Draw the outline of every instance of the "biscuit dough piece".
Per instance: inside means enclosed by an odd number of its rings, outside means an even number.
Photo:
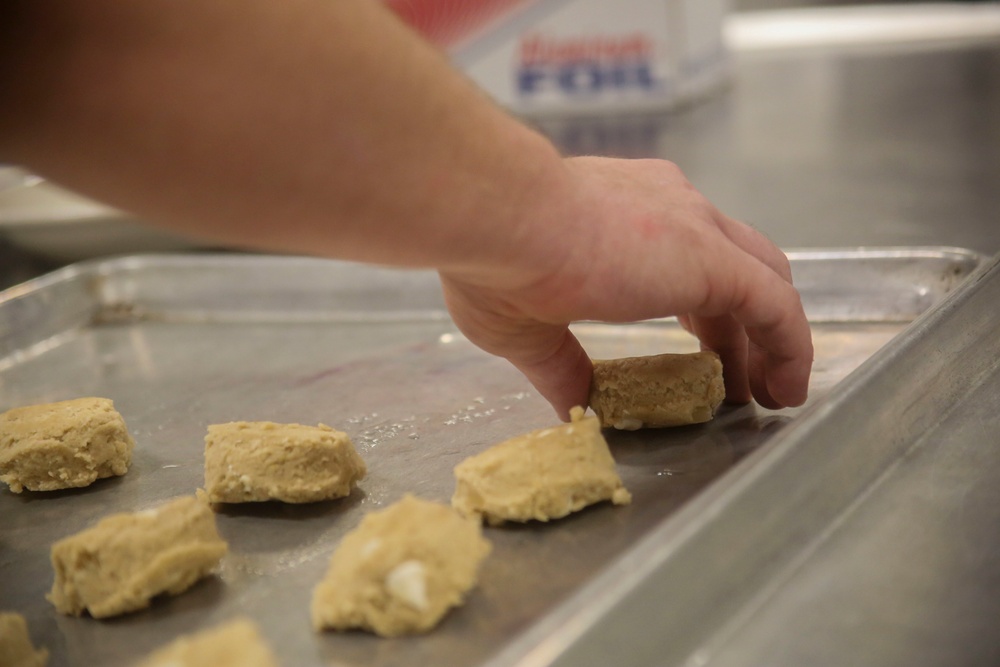
[[[321,424],[315,427],[296,424],[278,424],[270,422],[235,422],[209,426],[205,442],[205,488],[210,502],[231,503],[277,500],[289,503],[306,503],[348,496],[356,482],[366,475],[366,467],[347,434]]]
[[[725,395],[721,361],[715,352],[706,351],[692,354],[668,354],[607,360],[595,360],[589,400],[603,427],[612,427],[623,430],[636,430],[641,428],[678,426],[710,421]]]
[[[549,520],[560,518],[597,502],[610,500],[617,505],[630,503],[631,498],[615,469],[615,464],[596,418],[584,416],[583,408],[575,407],[571,410],[571,423],[531,432],[508,440],[462,462],[455,469],[456,489],[452,499],[452,506],[465,516],[483,517],[493,526],[507,521]]]
[[[491,550],[491,544],[483,537],[480,523],[462,517],[449,507],[408,495],[384,510],[367,514],[357,528],[345,536],[333,555],[328,571],[314,592],[311,608],[312,621],[316,630],[360,628],[387,637],[426,632],[435,626],[451,608],[462,603],[465,595],[475,584],[478,566]]]
[[[91,397],[11,409],[0,415],[0,479],[8,484],[12,492],[19,493],[26,489],[33,491],[48,491],[87,486],[100,478],[124,475],[130,466],[134,442],[121,415],[115,410],[111,399]]]
[[[178,498],[157,508],[129,514],[125,513],[108,516],[90,528],[56,542],[52,547],[51,559],[55,572],[55,580],[48,598],[60,613],[78,616],[87,611],[95,618],[106,618],[147,607],[153,597],[165,593],[172,595],[179,594],[213,571],[227,550],[227,544],[218,536],[214,514],[206,503],[193,496]]]
[[[201,632],[183,636],[155,651],[144,659],[137,667],[278,667],[278,662],[273,652],[261,637],[256,624],[249,620],[241,618]]]
[[[48,661],[49,652],[45,649],[35,649],[30,639],[25,619],[19,614],[11,612],[0,612],[0,667],[45,667]]]

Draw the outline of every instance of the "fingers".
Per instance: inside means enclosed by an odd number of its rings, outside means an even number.
[[[809,378],[813,359],[813,348],[811,334],[798,293],[790,284],[771,271],[747,271],[739,274],[745,278],[736,296],[732,310],[733,317],[744,329],[749,340],[748,367],[752,393],[763,406],[773,408],[801,405],[807,399]]]
[[[812,360],[811,341],[806,349],[810,350],[800,359],[792,358],[783,351],[776,354],[769,351],[769,347],[754,341],[767,340],[765,333],[754,331],[754,340],[750,339],[743,325],[730,315],[706,318],[686,317],[685,328],[699,339],[703,348],[719,353],[723,366],[727,402],[735,403],[747,403],[753,398],[764,407],[772,409],[801,405],[807,399],[807,385]]]
[[[739,319],[729,316],[702,318],[692,317],[681,324],[699,338],[703,346],[718,353],[724,364],[727,400],[734,402],[747,402],[751,394],[762,406],[772,409],[799,405],[805,401],[813,351],[805,316],[788,319],[794,332],[787,335],[788,339],[778,344],[772,342],[776,332],[785,330],[782,323],[746,329],[747,322],[762,318],[764,322],[771,322],[787,309],[797,313],[802,312],[798,293],[783,286],[777,286],[765,294],[773,295],[771,309],[762,309],[760,286],[749,288],[757,297],[751,304],[744,300],[744,310]],[[792,283],[791,267],[785,254],[756,229],[715,211],[714,218],[717,226],[731,242],[751,259],[745,271],[762,277],[750,283],[775,282],[766,277],[768,270],[788,285]],[[766,267],[752,266],[758,262]]]
[[[701,318],[687,318],[688,324],[687,329],[701,341],[702,348],[714,351],[720,356],[723,366],[726,400],[735,403],[747,403],[752,399],[751,386],[748,380],[748,340],[743,328],[732,317],[728,316]]]
[[[495,300],[480,290],[472,289],[441,276],[447,305],[457,326],[472,342],[489,353],[506,358],[522,373],[551,405],[562,420],[568,421],[570,408],[576,406],[587,407],[592,373],[592,362],[566,324],[550,324],[522,316],[501,301]]]
[[[564,327],[561,331],[554,330],[549,334],[557,338],[558,342],[540,340],[536,342],[543,349],[553,346],[553,352],[548,356],[538,359],[522,358],[519,354],[505,355],[527,378],[543,397],[550,402],[560,419],[568,422],[570,408],[577,406],[587,407],[589,400],[589,391],[592,375],[592,362],[574,335]]]
[[[747,358],[748,379],[751,392],[759,404],[768,409],[779,409],[786,406],[772,396],[767,384],[767,354],[756,345],[748,343],[749,352]]]

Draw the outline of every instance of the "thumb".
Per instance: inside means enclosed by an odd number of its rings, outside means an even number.
[[[535,330],[530,336],[533,340],[522,340],[513,351],[497,351],[522,372],[537,390],[550,402],[561,420],[569,421],[569,410],[575,406],[587,407],[593,367],[590,359],[578,340],[567,327],[553,326]],[[539,357],[539,351],[552,351]]]
[[[470,341],[488,353],[505,358],[522,372],[543,397],[549,401],[561,419],[569,421],[569,409],[575,406],[587,407],[592,373],[592,362],[566,323],[548,323],[529,317],[487,291],[445,278],[442,274],[445,300],[455,324]]]

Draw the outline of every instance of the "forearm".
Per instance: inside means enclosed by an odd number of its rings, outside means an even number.
[[[376,0],[1,0],[0,16],[0,160],[23,164],[47,177],[153,221],[234,244],[384,263],[438,268],[456,324],[478,345],[515,363],[562,413],[587,400],[592,364],[567,325],[578,320],[629,321],[680,314],[705,344],[722,353],[729,398],[742,402],[752,393],[766,406],[799,405],[805,400],[812,350],[809,329],[784,256],[755,231],[723,215],[695,191],[675,166],[660,161],[562,160],[547,141],[503,113],[449,67],[444,57],[406,29]]]
[[[462,270],[471,266],[506,265],[520,252],[524,235],[516,232],[565,186],[561,162],[549,143],[502,112],[448,65],[444,57],[412,34],[374,0],[151,0],[135,3],[106,0],[26,1],[1,8],[0,90],[8,91],[0,108],[0,159],[24,164],[46,176],[159,223],[210,238],[252,246],[378,262]],[[537,231],[531,234],[533,247],[540,247]]]

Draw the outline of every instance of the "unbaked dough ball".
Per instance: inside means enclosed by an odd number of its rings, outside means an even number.
[[[95,618],[106,618],[147,607],[153,597],[162,594],[177,595],[214,570],[227,550],[227,544],[218,536],[214,514],[205,502],[193,496],[178,498],[157,508],[129,514],[124,513],[108,516],[92,527],[54,543],[50,557],[55,571],[55,580],[48,598],[60,613],[79,616],[86,610]]]
[[[311,609],[313,625],[317,629],[345,630],[359,627],[385,637],[426,632],[435,626],[450,608],[462,604],[465,594],[475,585],[478,566],[492,548],[482,536],[480,523],[460,516],[449,507],[408,495],[385,510],[369,513],[356,529],[346,535],[334,553],[327,573],[314,592]]]
[[[615,464],[596,418],[584,416],[583,408],[575,407],[571,410],[571,423],[534,431],[508,440],[462,462],[455,468],[456,486],[451,505],[462,514],[471,517],[484,517],[492,526],[508,521],[550,520],[560,518],[597,502],[609,500],[616,504],[628,504],[631,498],[615,469]]]
[[[33,491],[46,491],[87,486],[100,478],[124,475],[130,466],[134,442],[121,415],[115,410],[111,399],[89,397],[53,403],[14,408],[0,415],[0,479],[8,484],[12,492],[19,493],[26,489]]]
[[[625,430],[636,430],[641,428],[678,426],[706,422],[713,418],[716,410],[725,397],[721,360],[714,352],[706,351],[692,354],[668,354],[607,360],[595,360],[590,393],[590,406],[598,416],[602,426]]]
[[[205,488],[210,502],[231,503],[277,500],[289,503],[306,503],[348,496],[356,483],[366,475],[366,466],[347,435],[326,425],[312,426],[266,422],[234,422],[209,426],[205,442]]]
[[[49,652],[44,649],[35,649],[30,639],[26,621],[22,615],[12,612],[0,612],[0,667],[45,667],[48,661]]]
[[[260,636],[257,626],[249,619],[238,619],[213,628],[179,638],[154,652],[141,662],[136,667],[278,667],[277,659],[271,649]]]

